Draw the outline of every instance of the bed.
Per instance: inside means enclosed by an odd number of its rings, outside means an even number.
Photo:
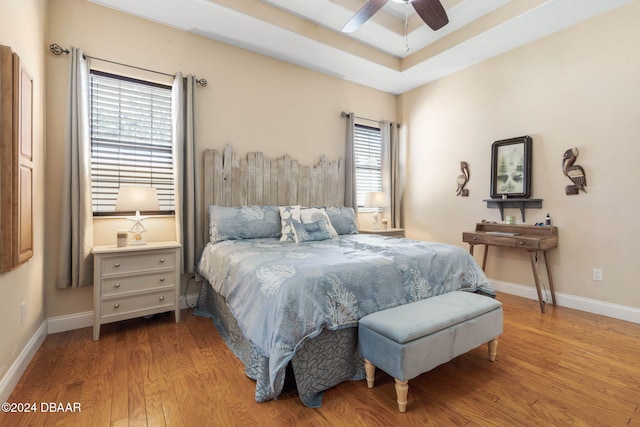
[[[354,210],[339,206],[344,189],[339,181],[342,174],[340,162],[322,161],[307,170],[285,158],[274,161],[275,173],[271,174],[271,162],[262,157],[259,161],[261,172],[237,159],[228,146],[223,153],[214,150],[205,153],[205,171],[205,194],[212,194],[205,202],[210,221],[207,232],[209,242],[203,251],[198,266],[198,272],[204,280],[195,314],[210,316],[229,348],[245,365],[245,373],[256,381],[256,401],[276,399],[282,392],[286,376],[293,376],[300,399],[308,407],[320,407],[324,391],[344,381],[364,379],[364,364],[357,352],[357,323],[360,318],[370,313],[459,289],[493,294],[483,272],[465,250],[451,245],[357,233]],[[287,182],[293,169],[296,181],[286,184],[287,191],[268,191],[274,182]],[[224,190],[229,185],[237,187],[235,193],[247,199],[223,202],[235,192]],[[239,186],[244,188],[260,186],[262,190],[236,191]],[[262,177],[260,185],[254,181],[257,175]],[[320,208],[306,208],[302,206],[327,206]],[[265,186],[265,175],[271,178]],[[318,184],[325,189],[316,191]]]

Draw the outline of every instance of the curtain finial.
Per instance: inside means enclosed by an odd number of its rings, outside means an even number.
[[[50,52],[57,56],[61,55],[63,53],[68,54],[71,52],[67,49],[63,49],[60,45],[53,43],[55,44],[51,44],[49,47]]]

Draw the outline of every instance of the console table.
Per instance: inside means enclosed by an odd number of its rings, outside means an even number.
[[[535,264],[536,260],[535,252],[542,251],[549,281],[549,287],[553,305],[556,306],[556,301],[551,268],[547,258],[547,250],[557,247],[558,243],[557,227],[548,226],[517,225],[478,223],[474,232],[463,232],[463,241],[469,243],[471,256],[474,251],[474,246],[480,244],[485,246],[482,265],[483,272],[485,270],[489,246],[497,246],[510,247],[526,250],[529,254],[532,269],[541,310],[544,314],[545,308],[541,290],[541,281]]]

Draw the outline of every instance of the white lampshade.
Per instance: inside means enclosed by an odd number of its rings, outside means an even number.
[[[369,192],[365,194],[365,201],[364,206],[367,207],[380,208],[384,208],[389,206],[389,198],[385,192]]]
[[[146,211],[159,211],[159,206],[157,192],[156,188],[152,187],[122,186],[119,189],[115,209],[117,211],[127,212]]]

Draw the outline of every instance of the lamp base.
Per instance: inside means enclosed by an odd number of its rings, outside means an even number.
[[[148,243],[143,239],[142,238],[142,234],[139,232],[134,232],[131,240],[129,240],[129,245],[132,246],[138,246],[145,245]]]
[[[371,227],[373,229],[377,230],[381,228],[380,225],[380,217],[381,217],[380,213],[378,209],[376,209],[373,215],[373,223]]]

